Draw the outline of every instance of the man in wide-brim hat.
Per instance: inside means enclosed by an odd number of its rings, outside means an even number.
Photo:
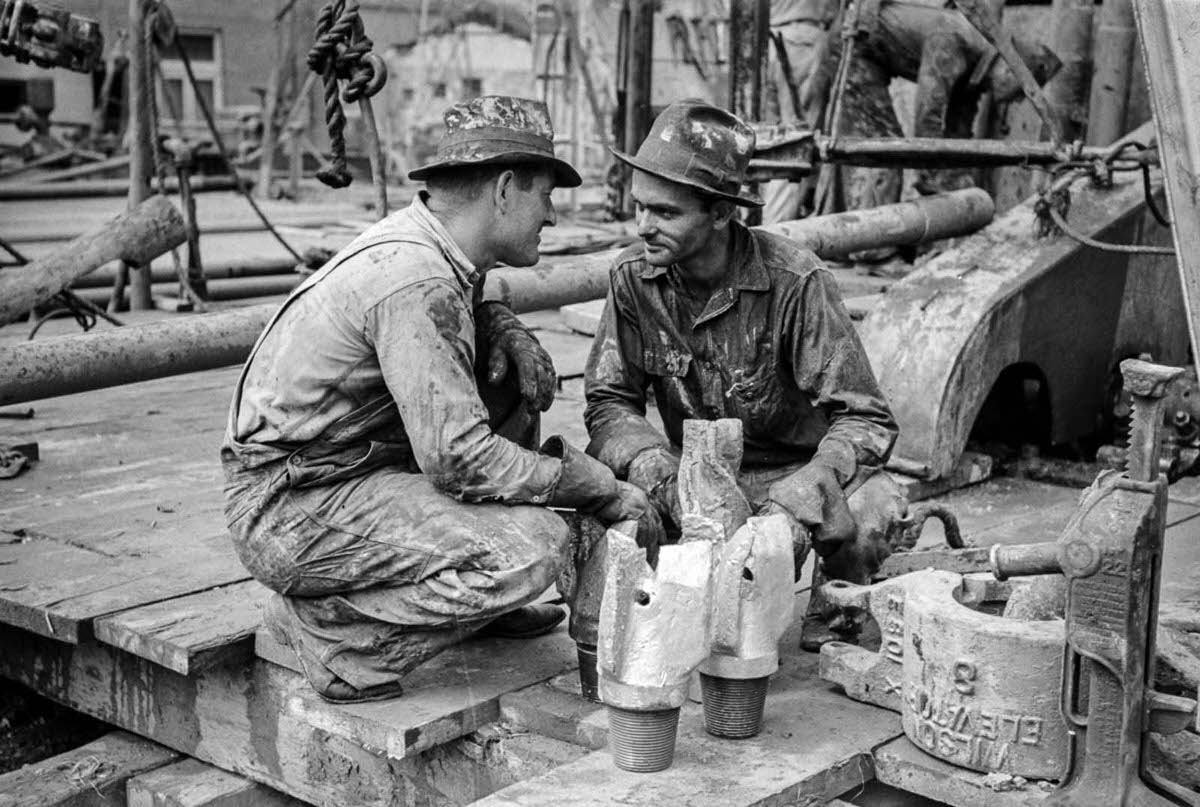
[[[500,303],[478,301],[484,274],[492,265],[528,266],[538,261],[539,230],[556,222],[551,190],[581,184],[575,169],[554,156],[553,133],[544,103],[493,95],[454,105],[445,115],[446,131],[432,162],[409,175],[428,184],[411,205],[370,227],[298,288],[270,322],[249,357],[234,394],[222,456],[226,479],[227,521],[239,556],[251,574],[276,592],[263,617],[275,637],[292,648],[313,688],[329,700],[346,702],[395,697],[408,670],[477,630],[510,637],[538,636],[563,618],[557,607],[527,605],[556,579],[566,559],[568,527],[548,506],[577,508],[608,520],[642,519],[644,540],[655,541],[657,515],[640,488],[617,480],[608,468],[553,436],[537,451],[539,415],[552,401],[557,381],[551,361],[532,334]]]
[[[733,114],[699,101],[683,101],[665,109],[634,156],[613,152],[633,169],[631,191],[641,243],[622,252],[611,271],[611,287],[586,369],[588,452],[648,493],[671,529],[682,527],[676,485],[684,420],[736,418],[743,423],[744,451],[739,484],[755,514],[783,513],[793,526],[798,575],[811,541],[829,576],[865,583],[888,553],[889,526],[906,511],[900,491],[881,470],[898,431],[833,279],[814,254],[785,238],[745,227],[735,216],[737,208],[762,204],[742,187],[755,141],[753,131]],[[645,419],[648,388],[652,388],[665,435]],[[832,637],[816,619],[806,623],[809,648]]]

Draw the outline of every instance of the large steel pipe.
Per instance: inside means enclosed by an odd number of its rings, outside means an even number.
[[[52,182],[33,184],[12,182],[0,184],[0,201],[13,201],[43,199],[56,199],[127,195],[129,187],[129,179],[99,179],[95,180],[78,180],[60,183]],[[218,191],[233,190],[236,186],[230,177],[202,175],[191,179],[192,191]],[[169,176],[163,186],[166,193],[178,193],[178,180]],[[251,183],[243,179],[243,184],[249,187]]]
[[[289,274],[280,274],[255,277],[227,278],[214,279],[207,282],[207,300],[215,302],[233,300],[243,300],[258,297],[262,298],[287,295],[305,279],[299,274],[293,272]],[[109,298],[112,290],[99,287],[75,288],[76,295],[92,304],[103,305]],[[158,297],[173,297],[179,295],[179,286],[177,278],[173,281],[169,280],[154,283],[151,287],[152,295]]]
[[[0,350],[0,406],[172,375],[227,366],[243,361],[277,305],[265,304],[228,312],[182,317],[148,325],[133,326],[80,335],[35,340]],[[824,258],[881,246],[911,243],[969,233],[989,222],[993,213],[990,197],[982,190],[970,189],[879,208],[774,225],[765,229],[798,238]],[[620,249],[560,260],[551,266],[522,269],[499,269],[489,273],[485,296],[505,301],[519,314],[603,297],[607,293],[609,268]]]
[[[22,316],[35,306],[49,299],[79,278],[107,263],[119,259],[136,266],[148,266],[152,260],[186,240],[186,233],[182,216],[164,196],[154,196],[115,218],[101,229],[74,239],[55,252],[24,267],[6,270],[0,274],[0,324],[8,323]]]
[[[759,229],[791,238],[826,259],[840,258],[851,253],[886,246],[911,245],[974,232],[991,221],[995,212],[993,201],[985,190],[971,188],[890,205],[763,226]],[[517,311],[532,311],[600,298],[607,293],[609,268],[621,249],[614,249],[557,262],[552,265],[519,270],[502,270],[489,273],[484,297],[504,301]]]
[[[204,269],[205,277],[209,280],[289,275],[295,278],[297,283],[302,279],[295,271],[296,261],[289,257],[272,258],[271,257],[226,259],[212,264],[205,260]],[[109,264],[77,280],[73,285],[74,290],[98,287],[111,288],[115,275],[115,264]],[[178,274],[169,260],[158,260],[151,267],[151,283],[169,283],[177,281]]]

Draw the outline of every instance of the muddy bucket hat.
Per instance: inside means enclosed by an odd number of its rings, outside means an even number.
[[[614,156],[633,167],[664,179],[693,187],[708,195],[728,200],[742,206],[757,207],[763,204],[762,199],[741,190],[755,146],[754,130],[729,112],[698,100],[685,100],[673,104],[663,111],[654,122],[649,133],[633,157],[612,149]]]
[[[544,162],[553,166],[557,187],[576,187],[582,184],[580,176],[570,164],[555,157],[553,143],[554,133],[547,106],[539,101],[507,96],[483,96],[454,104],[443,115],[446,129],[432,162],[409,172],[409,179],[421,181],[440,169],[472,165]]]

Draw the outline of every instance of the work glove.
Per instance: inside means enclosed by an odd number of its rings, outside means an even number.
[[[678,476],[679,458],[668,449],[661,446],[654,446],[640,452],[631,462],[627,476],[628,481],[645,492],[656,509],[661,521],[672,525],[679,530],[682,525],[682,516],[678,493]]]
[[[636,543],[647,551],[647,563],[656,568],[659,546],[666,542],[666,535],[658,510],[644,491],[630,483],[618,481],[616,495],[594,515],[601,520],[610,524],[626,520],[633,520],[637,521]]]
[[[908,499],[889,475],[876,473],[856,493],[853,515],[856,524],[854,538],[838,546],[823,559],[825,571],[830,577],[862,584],[869,583],[884,561],[895,551],[897,542],[904,538],[903,523],[908,513]]]
[[[551,507],[571,508],[595,516],[603,522],[610,524],[625,520],[638,521],[637,544],[647,550],[647,558],[653,566],[657,559],[657,548],[664,540],[664,531],[657,511],[643,491],[628,482],[619,482],[607,466],[566,443],[560,436],[553,436],[542,445],[542,453],[562,459],[562,468],[559,480],[547,503]]]
[[[764,509],[781,510],[787,513],[806,530],[813,549],[824,558],[830,556],[843,544],[855,540],[856,527],[841,486],[833,469],[819,460],[815,459],[796,472],[772,484],[768,490],[768,502]]]
[[[493,386],[500,386],[511,371],[515,371],[521,398],[533,409],[545,412],[552,404],[557,389],[558,379],[551,357],[528,328],[502,302],[488,301],[476,306],[475,313],[477,356],[487,355],[487,382]]]

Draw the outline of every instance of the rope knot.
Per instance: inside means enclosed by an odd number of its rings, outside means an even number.
[[[326,124],[330,135],[331,163],[317,171],[317,178],[330,187],[339,188],[348,186],[352,180],[347,164],[344,133],[346,119],[341,103],[354,103],[372,96],[381,89],[387,78],[386,65],[380,57],[372,52],[373,42],[366,36],[356,0],[334,0],[322,7],[317,18],[314,43],[306,57],[309,68],[323,77]],[[338,80],[347,82],[339,100]]]

